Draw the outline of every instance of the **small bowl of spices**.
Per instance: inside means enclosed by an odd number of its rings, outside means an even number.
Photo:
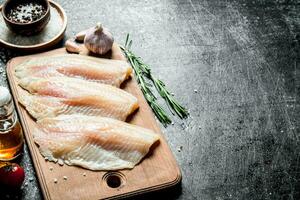
[[[42,31],[45,26],[46,26],[50,19],[50,6],[48,0],[7,0],[4,4],[1,10],[4,20],[8,28],[12,31],[19,34],[26,35],[32,35]]]

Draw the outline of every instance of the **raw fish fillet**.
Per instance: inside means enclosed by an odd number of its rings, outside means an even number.
[[[53,118],[47,118],[37,121],[38,127],[33,131],[34,141],[38,144],[41,154],[50,161],[58,162],[59,164],[76,165],[92,170],[116,170],[128,168],[132,168],[141,161],[142,158],[148,153],[151,146],[160,139],[159,135],[150,130],[133,125],[117,120],[109,118],[91,116],[77,115],[63,115]]]
[[[87,56],[72,54],[58,54],[58,55],[38,57],[28,59],[16,66],[15,71],[15,75],[20,79],[30,76],[45,78],[55,76],[66,76],[79,78],[83,79],[107,84],[119,87],[123,81],[129,78],[132,74],[132,70],[128,63],[123,61],[90,57],[91,56]]]
[[[88,115],[110,117],[125,121],[128,115],[134,112],[138,107],[137,98],[123,90],[109,85],[93,82],[89,82],[84,80],[66,77],[51,77],[46,79],[42,78],[37,78],[30,77],[19,80],[19,85],[31,93],[31,95],[20,89],[19,100],[26,108],[32,116],[38,119],[55,116],[62,114],[72,114],[76,113]]]

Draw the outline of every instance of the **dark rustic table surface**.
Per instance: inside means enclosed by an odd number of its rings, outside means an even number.
[[[119,44],[124,42],[126,34],[130,33],[134,41],[133,50],[151,65],[154,74],[163,79],[170,89],[189,110],[191,116],[183,122],[174,116],[174,124],[162,129],[181,168],[183,177],[181,185],[173,189],[141,197],[141,199],[152,199],[164,196],[164,199],[198,199],[202,200],[245,199],[300,199],[300,181],[299,84],[299,76],[300,5],[300,1],[278,0],[271,1],[263,0],[230,0],[226,1],[208,0],[179,0],[127,1],[123,0],[111,1],[80,0],[74,1],[58,0],[68,15],[68,23],[66,38],[70,37],[80,30],[85,29],[100,21],[110,28]],[[24,154],[20,161],[26,172],[26,179],[21,189],[16,192],[1,191],[0,199],[19,199],[34,200],[42,197],[28,150],[25,145]],[[19,53],[0,48],[0,85],[7,85],[5,63]],[[183,150],[178,151],[181,145]]]

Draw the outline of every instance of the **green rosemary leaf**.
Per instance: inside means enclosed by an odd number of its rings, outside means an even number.
[[[129,32],[126,37],[125,46],[126,49],[127,47],[127,46],[129,38]]]
[[[132,40],[131,39],[127,47],[129,49],[130,49],[132,44]]]

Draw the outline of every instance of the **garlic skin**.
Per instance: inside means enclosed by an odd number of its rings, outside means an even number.
[[[88,30],[85,35],[84,40],[84,44],[87,49],[92,52],[101,55],[107,53],[112,47],[114,40],[113,36],[112,35],[109,31],[109,30],[103,27],[102,24],[98,23],[96,26]]]

